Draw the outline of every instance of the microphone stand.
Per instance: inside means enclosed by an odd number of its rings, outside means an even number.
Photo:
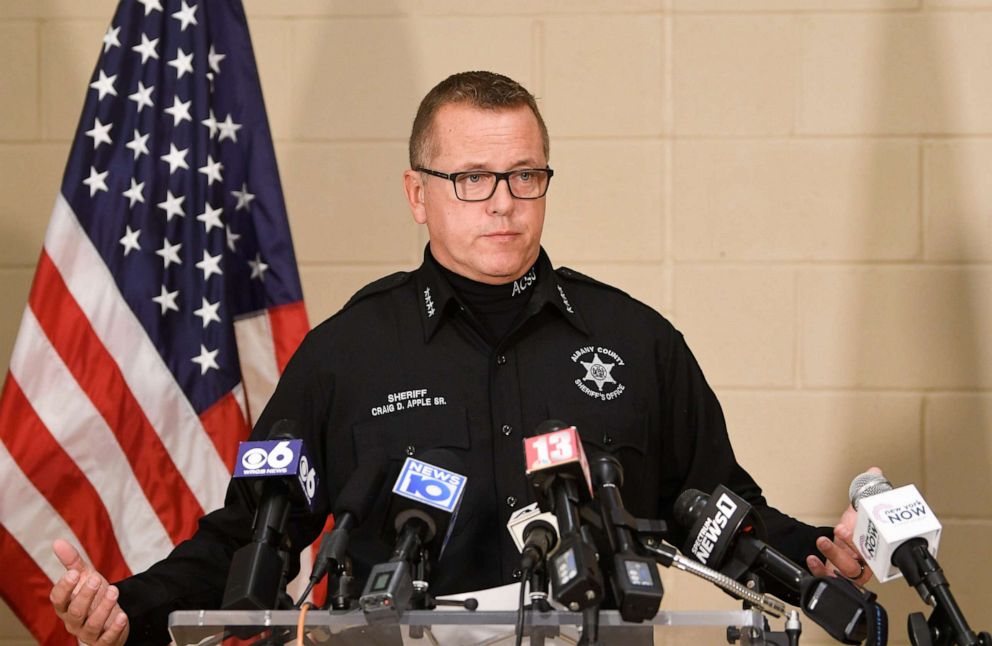
[[[772,631],[767,617],[763,617],[764,625],[763,635],[765,642],[771,646],[798,646],[802,628],[798,610],[787,610],[785,627],[783,631]],[[749,572],[745,577],[745,584],[747,588],[759,594],[764,594],[764,584],[762,579],[757,573]],[[728,627],[727,632],[728,643],[735,643],[741,637],[740,630],[734,627]],[[761,608],[747,600],[742,600],[742,604],[745,609],[756,607]]]
[[[755,607],[764,614],[780,617],[786,614],[786,605],[777,599],[763,594],[760,579],[755,575],[751,574],[747,585],[679,554],[676,549],[660,540],[656,534],[637,532],[636,537],[641,546],[661,565],[682,570],[711,582],[742,602],[745,608]],[[788,614],[784,631],[779,632],[771,631],[766,617],[763,634],[765,641],[773,646],[798,646],[802,628],[798,611],[792,610]],[[742,634],[739,628],[727,627],[727,642],[733,644],[741,639]]]
[[[912,613],[908,620],[908,630],[911,643],[915,646],[942,646],[954,644],[961,646],[981,646],[992,644],[992,636],[987,632],[977,634],[971,630],[959,606],[951,593],[949,584],[937,561],[930,553],[925,539],[912,539],[897,547],[891,559],[904,575],[908,584],[916,589],[925,602],[935,606],[929,620],[924,622],[922,613]]]
[[[598,604],[590,607],[583,608],[582,613],[583,620],[582,631],[582,635],[576,646],[602,646],[603,642],[599,641],[599,618],[600,606]]]
[[[534,569],[529,583],[531,608],[540,612],[545,613],[551,611],[551,606],[548,600],[549,579],[543,565]]]

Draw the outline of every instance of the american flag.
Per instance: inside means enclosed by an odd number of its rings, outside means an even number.
[[[245,15],[239,0],[123,0],[105,33],[16,342],[0,404],[0,594],[41,643],[72,643],[47,601],[51,585],[64,572],[50,550],[53,538],[67,538],[111,581],[145,569],[193,532],[200,515],[221,505],[237,447],[268,398],[283,367],[308,328],[294,252]]]

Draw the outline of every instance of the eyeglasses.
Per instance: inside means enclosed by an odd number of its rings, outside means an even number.
[[[505,172],[479,171],[470,171],[451,173],[446,173],[422,167],[417,167],[413,170],[451,181],[457,198],[462,201],[475,202],[485,201],[492,197],[500,180],[506,180],[511,196],[517,199],[533,200],[543,197],[546,193],[554,171],[548,167],[541,169],[522,169]]]

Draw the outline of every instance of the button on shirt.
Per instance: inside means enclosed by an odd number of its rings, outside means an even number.
[[[807,526],[767,506],[758,486],[736,461],[728,439],[721,408],[681,334],[658,313],[616,289],[565,268],[555,269],[542,249],[525,311],[497,344],[481,331],[429,253],[417,271],[391,275],[364,288],[338,313],[311,331],[294,355],[252,435],[262,440],[277,419],[298,420],[307,447],[316,458],[320,484],[316,514],[293,513],[288,531],[295,553],[317,538],[339,492],[358,464],[383,463],[393,479],[405,457],[443,446],[460,457],[468,480],[447,547],[431,573],[431,590],[439,595],[512,583],[521,558],[505,525],[514,510],[533,500],[526,480],[522,439],[546,419],[561,419],[577,427],[588,452],[605,451],[618,457],[625,470],[622,499],[633,516],[666,520],[676,531],[671,541],[681,547],[685,534],[672,519],[672,502],[688,487],[708,492],[723,483],[754,504],[768,530],[768,542],[798,563],[815,551],[814,540],[830,530]],[[205,517],[196,536],[148,572],[121,582],[121,604],[131,617],[132,630],[158,635],[171,609],[219,606],[231,552],[251,538],[248,489],[236,480],[229,491],[225,508]],[[373,564],[387,560],[391,546],[380,540],[389,493],[385,487],[367,521],[352,532],[350,545],[357,576],[364,579]]]

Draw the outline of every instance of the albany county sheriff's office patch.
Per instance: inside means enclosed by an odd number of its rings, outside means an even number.
[[[624,392],[625,386],[617,380],[616,369],[625,365],[624,361],[615,351],[599,346],[585,346],[572,353],[571,359],[581,370],[582,376],[574,380],[575,385],[584,393],[589,396],[604,401],[609,401],[617,398]]]

